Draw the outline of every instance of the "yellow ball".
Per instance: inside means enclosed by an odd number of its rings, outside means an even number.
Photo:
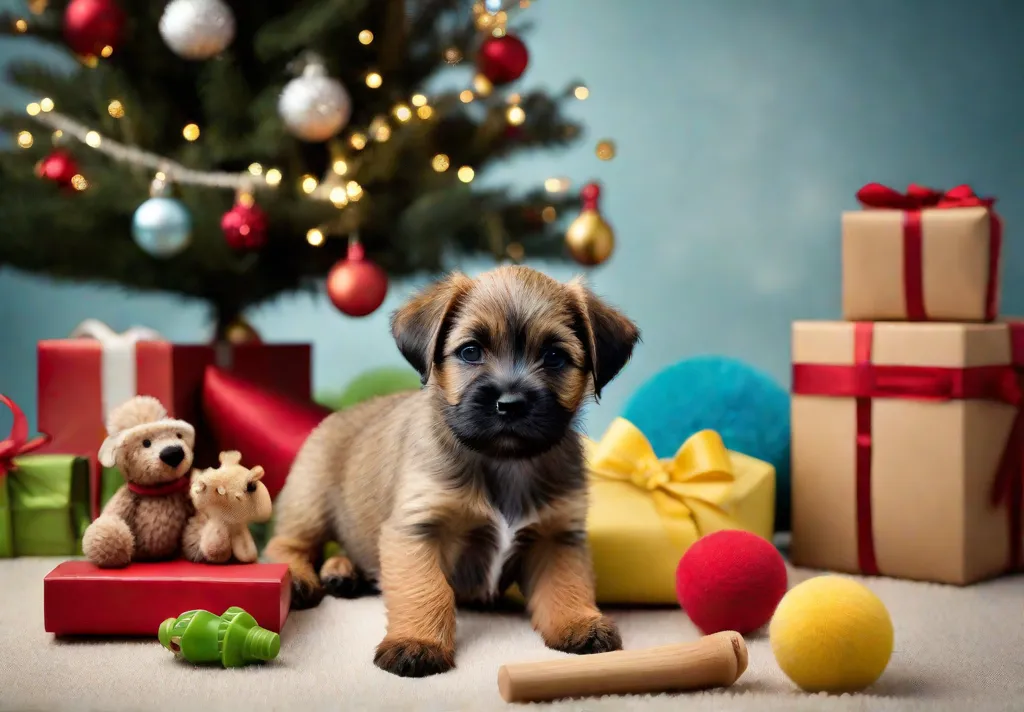
[[[873,684],[885,670],[892,654],[894,642],[893,626],[888,612],[881,600],[865,586],[851,579],[839,576],[819,576],[800,583],[788,592],[778,606],[769,626],[769,634],[772,650],[781,669],[795,684],[805,691],[837,693],[859,691]]]

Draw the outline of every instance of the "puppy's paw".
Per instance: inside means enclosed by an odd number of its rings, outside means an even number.
[[[303,610],[315,607],[321,602],[324,596],[324,589],[318,582],[314,582],[306,578],[301,578],[293,576],[291,590],[291,602],[290,606],[292,610]]]
[[[377,667],[392,674],[402,677],[424,677],[445,672],[454,667],[454,650],[447,650],[434,643],[407,639],[390,640],[386,639],[377,646],[374,662]]]
[[[320,579],[326,593],[334,597],[349,599],[357,598],[371,593],[373,589],[360,572],[346,556],[334,556],[327,560],[320,569]]]
[[[598,618],[585,619],[570,625],[566,628],[559,640],[547,642],[548,647],[564,652],[575,654],[594,654],[614,651],[622,649],[621,637],[615,623],[609,618],[602,616]]]

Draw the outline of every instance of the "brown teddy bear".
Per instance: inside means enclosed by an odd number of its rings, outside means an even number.
[[[190,492],[196,513],[186,526],[183,541],[185,557],[197,562],[226,563],[233,556],[239,562],[250,563],[258,559],[258,551],[248,527],[249,522],[268,522],[273,511],[269,491],[261,481],[265,470],[259,465],[249,469],[241,465],[241,453],[237,451],[220,452],[220,467],[193,472]]]
[[[168,418],[166,410],[158,399],[148,396],[136,396],[110,412],[107,424],[108,436],[99,449],[99,462],[105,467],[117,467],[127,481],[105,505],[101,514],[85,531],[82,545],[85,556],[97,566],[109,568],[126,566],[133,561],[173,559],[180,553],[183,530],[195,511],[189,495],[189,475],[193,460],[195,433],[193,426],[184,421]]]

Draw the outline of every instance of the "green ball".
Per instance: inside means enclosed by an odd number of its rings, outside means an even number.
[[[340,394],[325,394],[317,397],[318,402],[331,409],[340,410],[350,407],[374,397],[401,392],[418,390],[421,386],[419,374],[411,368],[403,367],[386,366],[368,370],[354,378]]]

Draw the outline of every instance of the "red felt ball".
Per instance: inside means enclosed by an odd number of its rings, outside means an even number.
[[[72,0],[65,9],[63,27],[65,40],[70,49],[79,55],[88,56],[100,56],[107,45],[115,50],[121,40],[125,22],[125,13],[114,0]]]
[[[509,33],[501,37],[489,37],[482,43],[477,56],[477,68],[493,85],[498,86],[509,83],[519,78],[524,72],[528,64],[529,54],[526,45],[517,37]]]
[[[38,162],[35,167],[35,174],[41,179],[52,181],[65,188],[71,186],[74,176],[79,173],[79,167],[74,157],[68,152],[62,149],[56,149]]]
[[[327,293],[335,307],[348,316],[358,317],[367,316],[376,310],[383,302],[387,294],[388,284],[387,274],[377,265],[365,259],[362,245],[354,242],[349,248],[346,259],[339,261],[331,270],[327,278]]]
[[[222,216],[221,227],[228,245],[234,250],[239,251],[256,250],[260,248],[266,243],[267,235],[267,221],[266,214],[252,201],[239,201],[226,213]]]
[[[731,629],[745,635],[768,623],[787,589],[787,572],[783,558],[771,543],[749,532],[737,530],[724,530],[704,536],[689,548],[680,561],[676,573],[676,589],[679,602],[694,624],[706,635]]]

